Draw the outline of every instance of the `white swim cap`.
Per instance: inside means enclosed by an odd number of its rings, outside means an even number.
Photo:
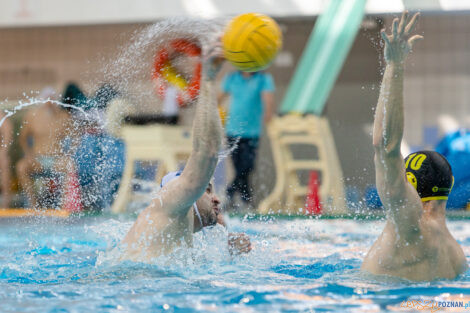
[[[180,176],[182,172],[180,171],[173,171],[175,172],[170,172],[165,175],[162,179],[161,182],[160,187],[162,187],[172,180]]]

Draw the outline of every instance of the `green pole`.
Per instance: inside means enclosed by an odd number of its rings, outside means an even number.
[[[331,0],[323,14],[318,18],[288,89],[281,106],[281,113],[310,113],[321,115],[329,95],[355,38],[364,15],[364,11],[366,0]]]

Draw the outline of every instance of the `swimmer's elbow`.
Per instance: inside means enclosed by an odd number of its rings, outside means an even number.
[[[217,164],[218,158],[218,154],[214,153],[208,154],[209,153],[195,152],[193,151],[181,176],[181,181],[189,188],[199,188],[198,185],[203,185],[203,189],[205,189],[211,178],[215,170]]]
[[[216,165],[218,158],[218,150],[216,149],[201,149],[197,151],[193,151],[190,158],[195,161],[196,166],[196,170],[202,171],[203,172],[212,167]]]
[[[373,141],[373,147],[376,154],[376,155],[380,155],[385,153],[387,149],[386,148],[387,144],[386,146],[385,139],[381,136],[374,136]]]
[[[396,132],[392,130],[387,130],[382,129],[374,131],[373,140],[373,145],[375,152],[383,153],[388,154],[399,154],[400,152],[402,136]]]
[[[218,156],[218,154],[222,144],[221,138],[216,138],[218,139],[210,140],[205,140],[199,139],[194,141],[192,154],[196,157],[207,158]]]
[[[375,150],[382,148],[383,148],[384,144],[384,140],[383,136],[378,136],[374,130],[373,141],[372,139],[372,144]]]
[[[401,155],[400,150],[400,145],[394,142],[387,143],[386,144],[384,140],[374,140],[373,145],[375,153],[376,156],[389,157],[394,157],[399,156]]]

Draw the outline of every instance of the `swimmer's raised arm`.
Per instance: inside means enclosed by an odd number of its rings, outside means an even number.
[[[410,234],[417,230],[417,225],[422,209],[421,201],[415,189],[407,182],[404,163],[400,148],[403,135],[404,121],[403,96],[404,68],[406,57],[412,49],[414,43],[423,37],[418,35],[411,36],[419,14],[415,14],[408,23],[408,12],[404,12],[400,21],[396,18],[393,22],[391,35],[387,35],[383,29],[381,34],[385,44],[384,50],[386,65],[377,106],[374,123],[373,142],[375,153],[376,184],[380,198],[385,208],[389,210],[390,216],[401,234]]]
[[[204,61],[203,70],[201,81],[201,88],[193,124],[193,145],[191,154],[187,163],[179,179],[172,181],[165,185],[161,193],[161,198],[153,201],[160,201],[164,204],[162,207],[169,215],[178,216],[185,215],[192,206],[205,191],[213,175],[218,159],[218,155],[222,142],[222,129],[220,119],[218,114],[216,94],[214,86],[214,81],[223,61],[218,47],[214,47]]]

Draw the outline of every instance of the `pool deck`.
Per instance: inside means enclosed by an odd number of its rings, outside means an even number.
[[[68,218],[71,214],[71,212],[63,210],[49,209],[40,209],[18,208],[8,209],[0,209],[0,218],[11,218],[34,217],[43,217],[64,218]]]

